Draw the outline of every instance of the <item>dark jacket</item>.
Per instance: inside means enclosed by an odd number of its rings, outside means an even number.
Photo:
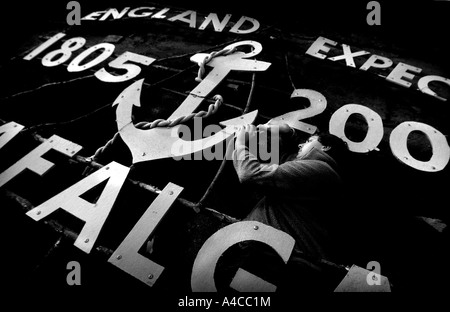
[[[338,171],[338,167],[335,161],[330,156],[318,149],[313,149],[306,155],[300,158],[294,155],[281,164],[269,166],[258,161],[256,157],[249,152],[248,148],[240,146],[235,149],[233,156],[233,163],[241,183],[253,185],[260,189],[265,195],[254,208],[246,219],[258,221],[279,229],[291,235],[296,241],[296,249],[313,258],[328,258],[333,243],[332,238],[334,228],[338,227],[339,212],[342,204],[341,198],[342,184]]]

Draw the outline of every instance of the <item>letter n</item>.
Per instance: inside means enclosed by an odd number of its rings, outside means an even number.
[[[77,238],[74,245],[89,254],[109,213],[128,174],[129,168],[115,162],[111,163],[95,172],[42,204],[27,212],[26,214],[35,220],[38,221],[60,208],[70,213],[86,223]],[[106,185],[97,202],[93,204],[79,197],[105,180],[109,180]]]

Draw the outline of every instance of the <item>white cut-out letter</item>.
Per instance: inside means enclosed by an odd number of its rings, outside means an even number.
[[[371,55],[367,61],[360,67],[360,70],[364,70],[365,71],[372,67],[377,68],[389,68],[393,64],[392,60],[391,60],[388,58],[376,55]],[[382,61],[382,63],[377,62],[378,60]]]
[[[245,241],[252,240],[264,243],[270,246],[278,253],[286,264],[294,247],[295,241],[293,237],[286,233],[269,226],[256,221],[240,221],[227,226],[219,230],[207,239],[198,253],[193,266],[191,281],[192,292],[213,292],[217,291],[214,279],[214,272],[218,261],[221,255],[229,248],[235,244]],[[239,274],[237,279],[233,284],[235,289],[243,289],[235,284],[239,279]],[[260,282],[260,279],[253,278],[253,280]],[[269,289],[273,287],[267,285]]]
[[[316,57],[321,59],[325,59],[327,55],[320,53],[321,51],[327,53],[331,48],[325,45],[327,44],[334,46],[336,46],[337,42],[328,39],[323,37],[318,37],[317,39],[310,47],[305,53],[314,57]]]
[[[77,238],[74,245],[86,253],[90,252],[111,209],[128,174],[129,168],[115,162],[111,163],[98,170],[40,205],[27,212],[28,216],[38,221],[60,208],[70,213],[86,223]],[[95,204],[91,203],[80,197],[82,195],[105,180],[109,180],[106,185],[98,200]]]
[[[139,7],[134,9],[130,11],[129,10],[128,16],[134,18],[146,17],[150,16],[153,12],[143,12],[139,14],[137,13],[138,11],[149,10],[151,11],[155,9],[155,7]]]
[[[70,157],[74,155],[83,148],[79,145],[71,142],[56,135],[54,135],[48,139],[33,150],[6,170],[0,175],[0,188],[24,170],[29,169],[41,176],[55,165],[49,161],[40,157],[52,149],[56,150]]]
[[[139,220],[134,227],[111,256],[108,261],[119,268],[148,285],[152,287],[162,272],[164,267],[152,261],[138,253],[139,250],[154,231],[157,226],[168,211],[183,189],[183,188],[172,183],[169,183],[152,203]]]
[[[231,14],[226,14],[223,20],[219,22],[219,19],[216,13],[210,13],[205,19],[198,29],[203,30],[212,22],[215,31],[217,32],[221,32],[227,24],[231,17]]]
[[[234,33],[243,34],[247,34],[256,31],[260,26],[260,24],[256,19],[244,16],[242,16],[239,20],[230,30],[230,32]],[[247,22],[247,21],[253,24],[252,25],[250,28],[246,29],[240,29],[245,22]]]
[[[191,10],[189,10],[168,19],[170,21],[174,21],[178,20],[183,22],[188,23],[191,28],[195,28],[196,26],[196,12]],[[186,17],[189,16],[189,18]]]
[[[409,72],[419,73],[423,70],[422,69],[406,64],[400,62],[392,71],[386,78],[387,80],[407,88],[410,87],[412,83],[403,79],[404,78],[411,80],[413,79],[415,75],[414,75]]]
[[[24,126],[12,121],[1,126],[0,127],[0,149],[13,138],[24,128]]]
[[[439,76],[433,75],[428,75],[430,76],[425,76],[419,79],[418,83],[418,87],[420,91],[424,93],[432,96],[437,98],[438,99],[443,101],[447,101],[447,99],[439,96],[432,90],[429,87],[429,83],[433,81],[438,81],[446,84],[450,87],[450,79]]]

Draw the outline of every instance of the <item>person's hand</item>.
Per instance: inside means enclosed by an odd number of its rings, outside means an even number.
[[[293,130],[288,124],[284,123],[283,123],[278,125],[279,129],[279,133],[282,134],[287,134],[285,135],[292,134],[293,132]]]
[[[244,126],[236,133],[236,145],[244,145],[250,140],[256,140],[256,134],[257,136],[256,128],[254,125],[248,124]]]
[[[271,124],[271,121],[267,123],[262,125],[258,125],[257,129],[261,132],[272,132],[273,134],[277,133],[281,135],[289,135],[293,133],[293,130],[288,124],[284,123]]]

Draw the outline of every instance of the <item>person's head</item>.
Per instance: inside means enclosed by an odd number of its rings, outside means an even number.
[[[300,157],[308,153],[314,148],[318,149],[325,152],[338,162],[345,157],[348,151],[347,143],[338,137],[332,134],[326,133],[314,135],[309,138],[306,142],[298,145],[299,148],[298,155]]]

